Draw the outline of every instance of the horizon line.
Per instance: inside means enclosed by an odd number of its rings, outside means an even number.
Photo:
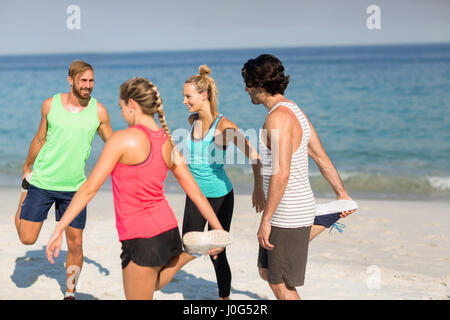
[[[406,46],[420,46],[443,45],[450,45],[450,41],[446,42],[422,42],[400,43],[390,43],[368,44],[351,44],[329,45],[308,45],[286,46],[276,46],[272,47],[270,46],[264,47],[260,46],[250,47],[235,47],[190,49],[162,49],[146,50],[124,51],[116,50],[118,51],[90,51],[92,52],[85,51],[63,52],[46,52],[24,53],[8,53],[4,54],[0,53],[0,57],[23,56],[35,56],[58,55],[68,55],[75,54],[92,55],[119,54],[142,53],[151,53],[174,52],[186,52],[209,51],[223,51],[246,50],[271,49],[287,49],[310,48],[331,48],[366,47],[376,47],[399,46],[397,47]]]

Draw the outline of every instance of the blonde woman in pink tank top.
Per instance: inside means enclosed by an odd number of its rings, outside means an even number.
[[[122,115],[130,127],[114,133],[106,144],[91,174],[75,195],[49,241],[46,250],[48,260],[53,263],[53,256],[58,257],[62,241],[62,232],[94,196],[111,173],[117,229],[122,246],[121,255],[125,296],[129,299],[152,299],[154,291],[169,283],[179,269],[195,257],[183,251],[177,220],[165,197],[163,189],[167,171],[171,171],[186,193],[193,201],[213,229],[223,229],[212,208],[196,183],[181,155],[175,148],[165,120],[162,102],[156,86],[145,78],[132,78],[121,85],[119,102]],[[214,257],[224,249],[220,248],[207,252]],[[156,122],[154,117],[157,113],[161,127]]]

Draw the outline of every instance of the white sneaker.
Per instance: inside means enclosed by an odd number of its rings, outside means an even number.
[[[318,204],[316,208],[316,216],[330,214],[335,213],[339,213],[345,211],[356,210],[358,206],[356,202],[352,200],[336,200],[326,203],[322,204]]]
[[[221,248],[225,247],[231,243],[231,237],[230,233],[224,230],[211,230],[207,232],[197,232],[195,231],[186,233],[183,237],[183,241],[184,247],[187,252],[191,254],[196,254],[201,255],[206,254],[209,250],[217,248]]]

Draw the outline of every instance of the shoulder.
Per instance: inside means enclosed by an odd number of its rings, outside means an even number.
[[[238,129],[238,127],[230,120],[229,119],[222,115],[221,119],[219,120],[218,127],[217,125],[218,130],[223,131],[229,129]]]
[[[50,97],[44,100],[43,105],[43,106],[46,105],[44,106],[50,105],[50,107],[53,101],[53,97],[54,96]]]
[[[119,130],[113,133],[109,139],[105,143],[104,149],[111,154],[123,154],[128,153],[135,154],[144,148],[148,147],[148,142],[144,141],[145,137],[143,133],[140,134],[139,130],[132,128],[126,128],[128,129]]]
[[[43,104],[42,105],[41,110],[43,115],[47,115],[49,113],[53,100],[53,96],[44,100]]]
[[[280,128],[278,129],[286,128],[292,121],[295,116],[295,115],[289,107],[285,105],[281,104],[266,117],[266,126]]]
[[[139,146],[140,143],[146,138],[145,133],[144,133],[140,130],[136,128],[126,128],[128,129],[118,130],[112,134],[112,135],[108,141],[108,143],[113,144],[117,144],[118,146],[127,147],[134,147]]]
[[[108,119],[109,117],[106,107],[101,103],[97,100],[97,111],[100,121]]]

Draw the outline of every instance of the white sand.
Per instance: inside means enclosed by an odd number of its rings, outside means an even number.
[[[357,199],[359,206],[358,212],[340,221],[346,225],[343,233],[325,231],[311,243],[305,285],[297,289],[303,299],[450,299],[450,203],[424,202],[378,201]],[[33,246],[24,246],[19,242],[14,225],[14,217],[19,197],[19,190],[3,187],[0,191],[0,232],[1,236],[0,257],[1,264],[0,281],[0,299],[62,299],[61,288],[65,288],[65,272],[64,265],[67,247],[63,246],[60,257],[52,266],[45,258],[44,247],[55,225],[53,208],[43,226],[39,240]],[[85,261],[77,289],[77,299],[124,299],[120,258],[120,245],[115,227],[115,222],[111,192],[101,190],[88,206],[88,221],[84,236],[84,247]],[[234,242],[227,250],[233,276],[231,299],[275,299],[269,286],[259,278],[256,266],[258,247],[256,236],[260,215],[253,212],[249,195],[236,195],[234,216],[231,230]],[[213,268],[208,258],[201,257],[186,265],[166,288],[155,294],[155,299],[217,299],[217,290]],[[184,194],[169,194],[168,198],[181,224],[184,205]],[[321,203],[327,200],[317,199]]]

